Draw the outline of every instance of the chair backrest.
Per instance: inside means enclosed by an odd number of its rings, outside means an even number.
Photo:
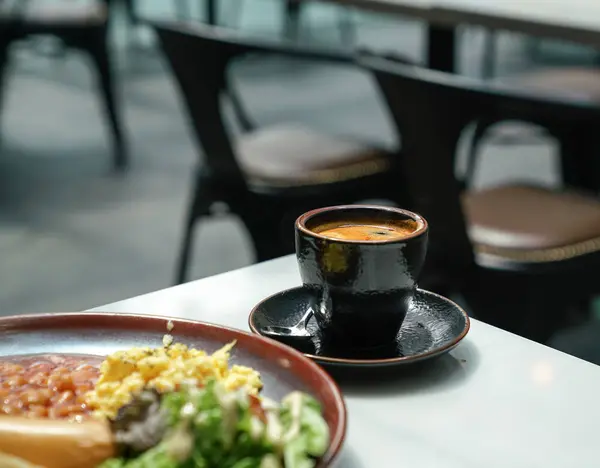
[[[586,102],[559,98],[541,93],[537,94],[487,83],[479,80],[398,64],[378,58],[364,58],[360,63],[374,74],[401,137],[403,157],[401,163],[413,209],[425,216],[431,226],[428,263],[431,269],[443,272],[444,278],[464,275],[464,281],[469,281],[468,271],[476,272],[473,249],[469,239],[461,203],[462,184],[455,176],[457,146],[464,129],[472,122],[480,119],[525,120],[531,122],[534,108],[536,116],[543,116],[536,123],[543,123],[544,119],[572,124],[577,121],[600,120],[600,110]]]
[[[235,32],[196,23],[165,22],[151,22],[158,35],[161,44],[179,85],[197,139],[204,152],[206,166],[219,178],[230,183],[245,183],[229,137],[221,107],[221,97],[228,93],[227,70],[233,60],[248,54],[271,54],[337,63],[352,63],[352,56],[333,52],[309,50],[280,42],[276,42],[246,38]]]

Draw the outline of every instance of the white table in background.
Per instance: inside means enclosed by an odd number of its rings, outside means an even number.
[[[600,466],[600,447],[597,428],[600,423],[600,367],[569,356],[473,320],[471,330],[463,342],[449,354],[430,364],[423,373],[402,375],[392,383],[378,386],[365,382],[342,386],[349,413],[349,430],[340,468],[393,468],[408,467],[431,468],[565,468],[569,467],[592,468]],[[300,284],[295,258],[290,256],[97,308],[102,311],[153,314],[201,320],[246,330],[248,312],[257,302],[269,295]]]
[[[480,26],[491,29],[505,30],[530,35],[576,42],[600,48],[600,2],[596,0],[319,0],[324,2],[351,6],[368,11],[396,14],[423,20],[427,23],[427,42],[426,63],[432,68],[452,72],[456,70],[455,53],[457,39],[456,29],[462,25]]]
[[[439,0],[432,0],[432,14],[438,22],[452,25],[469,24],[551,38],[589,44],[600,48],[600,2],[595,0]]]

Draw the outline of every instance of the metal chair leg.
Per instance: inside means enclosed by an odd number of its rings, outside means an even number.
[[[208,25],[215,26],[218,24],[218,7],[217,0],[205,0],[205,18]]]
[[[131,25],[136,25],[140,22],[139,21],[136,11],[134,0],[123,0],[123,1],[129,21]]]
[[[600,163],[598,163],[597,158],[600,153],[600,139],[595,136],[596,129],[592,127],[579,127],[572,129],[566,130],[559,136],[560,146],[560,159],[563,182],[565,186],[570,187],[598,195],[600,188]]]
[[[191,252],[193,236],[195,224],[195,218],[193,221],[189,220],[186,224],[184,233],[177,262],[176,271],[175,285],[181,284],[185,282],[188,274],[189,264]]]
[[[256,262],[263,262],[289,254],[293,253],[294,249],[293,244],[286,245],[282,236],[282,219],[285,217],[283,213],[271,212],[267,215],[258,217],[240,215],[245,225],[252,240],[255,253],[255,258]]]
[[[191,258],[193,243],[194,229],[198,221],[203,217],[210,215],[210,208],[213,200],[209,191],[210,182],[200,171],[197,176],[193,189],[191,200],[189,206],[185,225],[184,232],[176,265],[175,278],[175,285],[180,284],[186,281],[189,270],[189,263]]]
[[[484,33],[484,41],[481,73],[482,79],[492,79],[496,74],[497,49],[499,37],[495,31],[486,30]]]
[[[353,11],[348,8],[343,8],[340,12],[339,26],[340,34],[343,45],[347,45],[351,48],[354,48],[357,42],[357,30],[356,23],[353,17]]]
[[[475,180],[476,173],[479,154],[479,150],[483,137],[489,128],[489,124],[486,122],[476,122],[473,134],[469,143],[466,165],[462,181],[465,189],[472,188]]]
[[[284,30],[283,35],[290,40],[294,40],[298,39],[300,31],[300,18],[303,5],[302,0],[285,0],[285,7]]]
[[[4,96],[4,91],[7,71],[8,69],[8,45],[9,41],[4,39],[0,33],[0,143],[2,142],[1,133],[2,112],[3,108]]]
[[[129,161],[119,113],[117,109],[117,99],[115,95],[113,76],[107,44],[106,29],[100,31],[90,40],[80,44],[80,47],[89,53],[97,70],[99,86],[103,102],[108,119],[110,128],[112,132],[114,144],[114,167],[118,170],[124,170],[128,165]]]

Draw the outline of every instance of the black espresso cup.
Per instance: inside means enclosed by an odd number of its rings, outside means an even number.
[[[423,266],[427,249],[428,227],[426,220],[417,214],[402,209],[369,205],[346,205],[318,209],[305,213],[298,218],[295,225],[297,259],[304,287],[314,292],[315,303],[313,307],[320,330],[338,344],[361,348],[377,347],[388,344],[396,338],[404,320],[417,286],[417,279]]]

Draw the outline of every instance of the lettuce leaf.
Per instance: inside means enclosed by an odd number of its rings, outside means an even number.
[[[283,456],[285,468],[313,468],[316,464],[315,460],[307,455],[308,452],[307,447],[307,440],[305,436],[300,436],[289,442],[284,448]]]
[[[315,466],[315,459],[324,455],[329,445],[329,428],[322,415],[321,407],[317,400],[310,396],[299,392],[294,392],[283,399],[280,414],[281,421],[289,437],[284,446],[283,453],[285,468],[311,468]]]
[[[197,396],[195,402],[197,414],[193,420],[193,427],[196,443],[193,458],[195,462],[195,468],[259,468],[261,458],[266,454],[272,452],[272,445],[268,444],[263,437],[251,437],[251,414],[248,402],[232,393],[225,392],[216,382],[210,382]]]
[[[171,427],[175,426],[180,421],[181,417],[181,411],[183,407],[188,401],[188,395],[184,392],[173,392],[165,394],[162,398],[161,403],[161,409],[167,413],[168,421],[168,426]]]
[[[101,464],[99,468],[180,468],[181,465],[173,458],[168,453],[164,444],[162,444],[148,450],[139,456],[132,460],[118,459],[110,459]]]
[[[275,405],[267,409],[269,424],[265,424],[263,416],[257,410],[255,401],[242,394],[226,391],[220,383],[211,380],[201,389],[184,389],[164,395],[160,406],[168,421],[168,433],[158,445],[133,459],[113,459],[105,462],[100,468],[314,468],[317,458],[325,453],[329,444],[329,429],[322,415],[320,404],[311,396],[296,391],[283,399],[281,405]],[[194,448],[184,456],[176,455],[175,448],[184,435],[189,439],[189,446]]]

